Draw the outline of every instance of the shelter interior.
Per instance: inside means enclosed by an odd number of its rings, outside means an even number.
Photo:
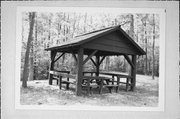
[[[58,46],[50,47],[44,50],[50,51],[51,55],[51,60],[50,69],[48,70],[53,71],[54,69],[54,63],[59,59],[66,53],[71,53],[73,56],[75,60],[77,65],[77,69],[76,84],[76,93],[77,95],[81,95],[82,89],[82,83],[85,78],[84,73],[83,65],[88,61],[91,60],[93,64],[94,64],[96,68],[96,72],[94,72],[97,78],[101,72],[99,70],[100,64],[102,63],[106,56],[124,56],[124,57],[130,65],[131,67],[131,74],[127,77],[127,85],[129,81],[131,83],[130,88],[133,92],[134,91],[136,83],[136,56],[139,55],[144,55],[146,54],[142,48],[127,34],[126,33],[120,26],[114,26],[116,27],[111,27],[95,31],[81,35],[80,35],[69,41],[65,42]],[[49,75],[49,84],[52,85],[53,76],[50,72]],[[124,75],[116,74],[112,75],[113,77],[116,76],[119,78]],[[56,58],[55,58],[58,52],[61,52],[61,55]],[[85,59],[84,55],[88,55]],[[91,57],[95,56],[95,60]],[[116,85],[117,89],[118,91],[118,87]],[[92,76],[91,79],[93,78]]]

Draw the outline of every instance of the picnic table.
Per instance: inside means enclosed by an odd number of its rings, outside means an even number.
[[[108,86],[108,82],[112,79],[108,77],[98,76],[83,76],[83,82],[86,81],[86,85],[84,85],[82,84],[83,87],[86,87],[88,95],[89,94],[90,94],[91,89],[94,88],[99,88],[99,94],[101,94],[103,89],[103,87],[108,87],[107,84]],[[92,81],[95,81],[95,85],[90,85],[94,82]],[[110,92],[111,92],[111,88],[108,88]]]
[[[132,78],[133,77],[124,73],[116,72],[100,72],[98,73],[102,76],[107,75],[112,77],[107,83],[106,87],[109,87],[110,89],[110,93],[111,91],[111,90],[114,86],[116,88],[116,92],[118,92],[119,88],[120,83],[121,84],[125,84],[126,86],[126,91],[128,91],[130,85],[131,87],[132,85],[131,80]],[[84,74],[82,75],[89,74],[91,75],[89,76],[93,76],[96,75],[97,72],[93,71],[87,71],[82,73]],[[122,78],[126,80],[127,81],[123,82],[121,80]]]
[[[125,74],[124,74],[117,72],[100,72],[100,74],[107,75],[113,76],[112,77],[112,81],[109,81],[113,83],[112,84],[113,86],[115,82],[118,83],[118,85],[121,84],[126,84],[126,91],[128,91],[128,87],[132,85],[130,81],[132,78],[132,76]],[[126,82],[121,82],[120,80],[121,78],[125,78],[126,80]],[[115,81],[115,77],[117,77],[117,80]]]
[[[89,95],[92,90],[92,88],[98,88],[99,90],[99,94],[101,94],[103,89],[104,88],[108,88],[110,93],[111,93],[113,88],[117,89],[116,90],[117,93],[119,90],[120,83],[125,84],[126,84],[126,91],[128,91],[128,87],[131,86],[130,79],[132,78],[131,76],[116,72],[100,72],[101,76],[92,75],[97,73],[95,72],[83,72],[83,77],[82,84],[81,86],[85,89],[86,89]],[[59,86],[60,90],[62,86],[62,84],[64,84],[66,85],[66,89],[69,89],[69,85],[72,84],[76,84],[76,76],[74,75],[68,74],[71,72],[67,71],[50,71],[50,73],[57,76],[57,78],[55,77],[53,78],[57,79]],[[120,80],[121,78],[125,78],[126,80],[126,82],[121,82]],[[103,75],[108,75],[113,77],[108,77]],[[63,78],[63,77],[67,79],[65,81]],[[89,75],[84,75],[86,74],[91,74]],[[116,76],[116,80],[115,78]],[[72,80],[69,80],[70,79]]]

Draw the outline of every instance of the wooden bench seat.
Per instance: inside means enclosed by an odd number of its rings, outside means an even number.
[[[54,70],[49,72],[52,76],[52,80],[56,80],[56,84],[58,85],[59,77],[59,73],[65,74],[69,74],[71,72],[69,71],[64,71]],[[68,79],[67,78],[67,80],[68,80]]]
[[[57,81],[57,85],[59,85],[60,90],[62,88],[62,84],[65,84],[66,85],[66,89],[69,89],[69,85],[71,84],[75,84],[76,82],[75,78],[76,80],[76,76],[70,74],[70,71],[60,71],[54,70],[49,72],[52,76],[53,74],[53,80],[56,80]]]
[[[66,85],[66,89],[69,89],[69,85],[71,84],[75,85],[76,83],[76,76],[69,74],[63,74],[59,73],[59,89],[61,89],[63,83],[64,84]],[[63,78],[67,78],[67,80],[63,80]],[[71,79],[71,80],[70,81],[70,79]]]
[[[77,82],[73,81],[75,82],[69,81],[62,80],[61,83],[65,83],[74,84]]]

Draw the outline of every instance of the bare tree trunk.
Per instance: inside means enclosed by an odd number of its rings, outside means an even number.
[[[130,18],[131,20],[130,25],[130,29],[129,33],[132,39],[134,39],[134,17],[131,13]]]
[[[30,60],[29,65],[30,63],[29,70],[29,76],[28,80],[33,80],[34,72],[34,62],[33,53],[34,55],[33,46],[33,42],[31,42],[31,47]]]
[[[64,23],[64,25],[63,29],[64,27],[63,32],[64,37],[63,42],[67,41],[66,40],[66,25]],[[66,21],[66,14],[64,12],[64,21]]]
[[[76,26],[75,26],[77,21],[75,12],[74,14],[74,19],[73,26],[72,37],[71,38],[75,37],[74,36],[75,30],[76,30]]]
[[[69,32],[70,28],[69,25],[66,25],[66,41],[69,40]],[[67,23],[69,23],[69,15],[68,13],[67,19]]]
[[[133,40],[134,38],[134,17],[131,13],[130,17],[131,21],[130,19],[131,23],[130,21],[130,27],[129,34]],[[131,68],[130,64],[128,65],[127,66],[127,71],[130,76],[131,74]],[[132,57],[130,56],[131,57],[127,56],[132,60]]]
[[[147,71],[148,67],[147,69],[148,62],[147,59],[148,61],[147,56],[147,32],[146,27],[147,23],[146,23],[148,16],[148,14],[146,14],[141,20],[141,21],[143,25],[144,36],[145,42],[145,52],[146,52],[144,66],[144,74],[147,75]]]
[[[109,66],[110,62],[109,64],[110,60],[109,56],[106,56],[106,63],[105,70],[108,71],[109,71]]]
[[[155,61],[155,56],[154,52],[155,44],[155,22],[154,13],[153,15],[153,40],[152,53],[152,79],[154,79],[154,75]]]
[[[65,38],[63,42],[65,42],[67,39],[66,33],[68,32],[66,32],[67,28],[66,30],[67,27],[64,23],[64,38]],[[65,60],[65,55],[63,55],[62,58],[62,64],[64,64]],[[66,14],[64,12],[64,21],[67,22],[66,19]]]
[[[34,74],[33,79],[34,80],[36,80],[37,76],[37,41],[38,37],[37,39],[38,35],[37,37],[38,33],[38,29],[37,26],[38,28],[37,19],[37,13],[36,16],[36,20],[35,33],[34,46],[34,52],[33,50],[34,54],[34,56],[33,54],[34,58],[33,62],[34,60],[33,65],[34,71],[33,76]],[[44,48],[46,48],[45,46]]]
[[[51,26],[51,21],[49,17],[49,26],[48,35],[48,39],[51,44],[51,36],[50,38],[51,34],[51,30],[50,32]]]
[[[149,74],[148,73],[147,71],[148,67],[148,63],[147,52],[147,37],[146,24],[146,19],[144,24],[145,30],[145,53],[146,51],[145,60],[145,75]]]
[[[86,26],[87,22],[87,13],[85,13],[85,14],[84,18],[85,16],[84,21],[84,33],[86,33],[86,29],[87,25]]]
[[[23,76],[22,87],[26,88],[27,86],[28,74],[28,70],[29,56],[30,50],[31,42],[33,39],[32,40],[33,30],[34,22],[35,12],[31,12],[33,13],[29,13],[29,17],[30,25],[28,39],[26,52],[25,57],[24,68],[23,72]]]

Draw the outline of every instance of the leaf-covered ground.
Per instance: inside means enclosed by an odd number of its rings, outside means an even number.
[[[76,96],[75,94],[75,90],[74,86],[70,86],[70,90],[65,90],[65,87],[62,88],[62,90],[59,90],[58,85],[57,87],[55,80],[53,85],[48,85],[48,81],[47,80],[35,81],[28,81],[28,88],[21,88],[21,94],[20,103],[23,105],[86,105],[107,106],[109,105],[114,106],[139,106],[137,107],[147,106],[154,107],[158,105],[158,79],[156,76],[155,80],[152,80],[151,77],[147,76],[137,75],[137,86],[135,91],[133,92],[130,91],[126,92],[125,90],[125,86],[122,84],[120,88],[119,93],[116,93],[113,89],[112,93],[109,93],[107,89],[103,89],[103,93],[101,95],[97,93],[97,89],[94,89],[91,95],[86,95],[86,91],[82,92],[85,94],[82,96]]]

